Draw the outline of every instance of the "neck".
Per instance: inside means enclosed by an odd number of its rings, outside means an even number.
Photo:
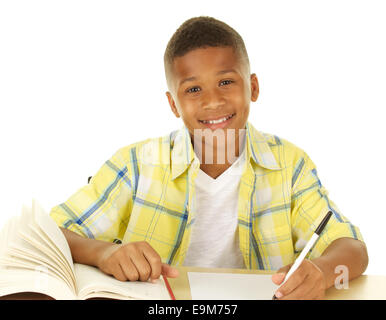
[[[205,142],[209,140],[203,137],[200,137],[194,141],[194,150],[200,161],[200,169],[213,178],[216,178],[229,168],[238,158],[245,147],[245,131],[242,131],[242,135],[237,135],[232,139],[227,139],[222,143],[218,143],[218,139],[213,139],[213,135],[208,143]]]

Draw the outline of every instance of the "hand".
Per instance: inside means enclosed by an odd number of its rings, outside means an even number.
[[[318,266],[310,260],[305,259],[298,268],[281,287],[278,288],[275,294],[278,299],[283,300],[288,300],[303,299],[307,300],[318,299],[324,299],[326,287],[326,282],[324,274]],[[280,285],[283,281],[292,264],[279,269],[277,273],[272,276],[272,280],[276,285]]]
[[[160,256],[146,241],[123,244],[116,244],[110,243],[101,249],[98,254],[97,265],[100,270],[107,274],[112,275],[117,279],[121,281],[138,281],[136,280],[145,281],[152,280],[153,281],[159,278],[161,274],[170,278],[178,277],[178,270],[166,264],[162,263]]]

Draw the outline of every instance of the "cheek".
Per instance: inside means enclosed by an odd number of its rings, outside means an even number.
[[[236,87],[233,88],[235,89],[230,92],[229,93],[228,98],[236,105],[240,108],[249,105],[250,97],[250,92],[247,85],[240,85]]]
[[[197,117],[196,113],[198,109],[197,106],[197,104],[189,103],[186,102],[179,106],[180,113],[180,117],[181,116],[185,124],[190,123],[188,122],[193,122],[195,121]]]
[[[195,115],[197,109],[197,105],[191,103],[187,103],[181,108],[183,112],[183,114],[187,117],[191,117]]]
[[[238,94],[233,96],[232,101],[232,105],[234,105],[237,109],[238,112],[243,113],[248,112],[249,110],[249,101],[244,94],[240,94],[240,93]]]
[[[177,96],[178,100],[178,103],[176,103],[177,108],[179,112],[182,117],[186,117],[187,115],[191,114],[194,109],[194,107],[192,103],[183,97],[179,95]]]
[[[249,115],[250,106],[249,104],[249,100],[247,100],[245,96],[241,94],[234,98],[232,102],[233,105],[236,106],[236,110],[235,110],[238,114],[238,122],[237,126],[240,127],[244,127]]]

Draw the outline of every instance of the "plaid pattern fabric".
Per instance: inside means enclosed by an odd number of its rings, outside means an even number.
[[[117,239],[123,242],[146,241],[160,254],[162,261],[174,265],[182,265],[186,254],[196,211],[194,181],[201,164],[194,152],[188,129],[184,126],[179,130],[173,131],[170,135],[153,139],[149,139],[121,148],[105,163],[92,178],[89,184],[81,188],[65,202],[51,209],[50,215],[59,226],[66,228],[83,236],[112,242]],[[319,180],[314,163],[303,150],[282,138],[258,131],[248,122],[246,126],[246,163],[241,177],[238,204],[239,245],[247,268],[256,269],[274,270],[293,262],[327,212],[331,210],[334,214],[310,254],[310,260],[319,256],[335,238],[347,237],[364,241],[358,228],[342,215],[336,205],[328,198],[328,193]]]

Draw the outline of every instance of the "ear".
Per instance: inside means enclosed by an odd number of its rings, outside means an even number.
[[[181,117],[180,116],[178,112],[177,108],[175,104],[175,102],[170,92],[166,92],[166,95],[168,99],[169,104],[173,113],[174,113],[177,118]]]
[[[256,102],[259,95],[259,85],[258,80],[256,74],[252,73],[250,78],[251,84],[251,101]]]

